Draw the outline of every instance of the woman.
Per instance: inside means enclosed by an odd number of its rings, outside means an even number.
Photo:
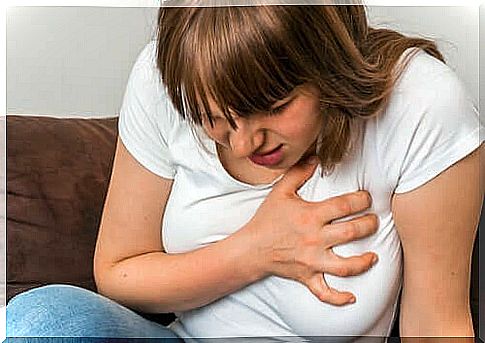
[[[58,307],[41,321],[49,324],[49,331],[11,323],[10,336],[43,333],[79,336],[181,337],[190,342],[190,337],[292,337],[347,336],[348,341],[361,336],[388,336],[392,325],[402,284],[400,328],[402,336],[473,336],[468,299],[470,259],[483,193],[479,186],[479,123],[477,114],[455,75],[445,64],[434,43],[426,40],[407,38],[393,31],[369,29],[362,6],[264,6],[260,7],[160,8],[158,41],[150,43],[139,56],[130,76],[120,116],[118,145],[95,253],[95,279],[101,296],[64,286],[49,286],[28,292],[9,303],[10,313],[21,313],[22,304],[40,303]],[[179,318],[167,329],[130,312],[126,307],[148,313],[175,312]]]

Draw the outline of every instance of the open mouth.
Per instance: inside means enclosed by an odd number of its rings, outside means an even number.
[[[282,144],[280,145],[274,149],[266,153],[262,154],[254,154],[249,157],[249,158],[253,163],[264,166],[269,166],[277,164],[280,162],[283,156],[283,148],[282,150],[283,145]]]
[[[267,152],[258,154],[254,154],[254,156],[263,156],[268,155],[274,152],[280,148],[281,148],[282,145],[281,144],[279,145],[275,148]]]

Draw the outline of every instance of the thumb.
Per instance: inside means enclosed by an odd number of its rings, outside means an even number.
[[[312,176],[318,164],[319,159],[315,156],[312,156],[306,160],[291,167],[277,184],[276,187],[281,191],[287,194],[295,194],[298,189]]]

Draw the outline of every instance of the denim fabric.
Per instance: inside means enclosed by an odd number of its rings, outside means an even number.
[[[7,342],[15,343],[34,343],[61,342],[66,343],[91,342],[126,342],[130,341],[139,342],[184,342],[177,335],[164,326],[146,319],[127,308],[106,297],[86,289],[68,285],[55,284],[32,289],[18,295],[11,299],[6,308],[6,330]],[[127,338],[144,338],[137,340]],[[152,340],[146,340],[149,338],[157,338]]]

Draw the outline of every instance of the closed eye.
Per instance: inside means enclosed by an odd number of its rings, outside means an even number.
[[[204,122],[208,123],[211,128],[214,128],[216,123],[218,123],[225,119],[223,117],[215,115],[211,115],[203,114],[202,117],[203,122]]]
[[[291,102],[291,100],[281,105],[271,109],[267,114],[271,116],[280,114],[288,108]]]

